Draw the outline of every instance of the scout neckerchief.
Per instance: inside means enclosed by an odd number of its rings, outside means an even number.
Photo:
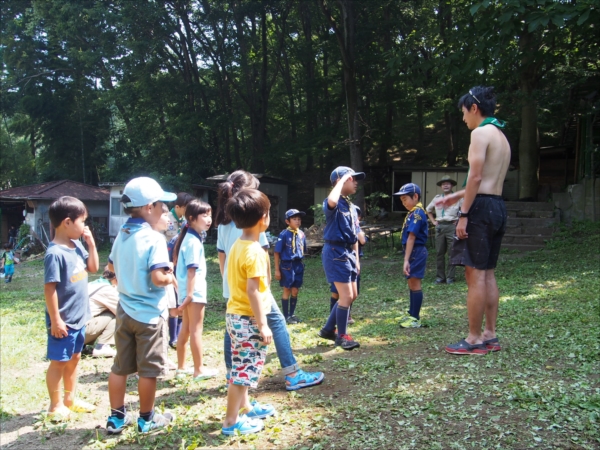
[[[298,230],[287,226],[287,230],[292,233],[292,251],[293,255],[291,256],[295,255],[298,234]],[[300,253],[302,257],[303,255],[303,249],[301,245],[300,249]]]
[[[483,121],[477,128],[482,127],[488,124],[491,124],[495,126],[500,129],[501,129],[505,128],[506,124],[506,122],[493,117],[486,117]],[[467,174],[467,176],[462,186],[463,188],[466,186],[470,169],[470,167]]]
[[[423,206],[421,202],[419,201],[408,213],[405,218],[402,228],[401,235],[403,235],[404,229],[405,228],[409,218],[413,212],[419,209],[423,210]]]
[[[176,213],[175,208],[174,206],[171,210],[171,212],[173,216],[176,220],[178,224],[178,228],[182,228],[182,224],[185,219],[182,215],[181,219]]]

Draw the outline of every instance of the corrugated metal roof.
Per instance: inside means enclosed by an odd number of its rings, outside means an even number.
[[[97,186],[94,186],[69,180],[61,180],[31,185],[17,187],[0,191],[0,199],[11,200],[25,200],[46,199],[53,200],[66,195],[75,197],[81,200],[96,201],[109,200],[110,192]]]

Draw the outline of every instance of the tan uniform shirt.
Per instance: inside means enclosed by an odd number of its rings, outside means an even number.
[[[444,194],[437,194],[429,204],[426,209],[427,212],[432,213],[435,211],[436,220],[439,222],[453,222],[458,220],[458,212],[463,202],[462,198],[456,203],[446,208],[438,207],[435,204],[436,200],[444,198]]]

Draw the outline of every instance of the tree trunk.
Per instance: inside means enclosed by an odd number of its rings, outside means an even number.
[[[522,84],[520,90],[523,95],[523,104],[521,108],[521,132],[519,144],[519,199],[532,199],[537,200],[538,185],[539,177],[539,147],[537,121],[537,105],[527,86]]]
[[[519,144],[519,198],[537,200],[539,176],[539,145],[537,121],[537,102],[533,94],[538,82],[540,64],[534,58],[537,43],[533,34],[529,32],[526,24],[519,40],[519,45],[521,53],[521,71],[519,77],[519,85],[522,103],[521,112],[521,132]]]
[[[453,114],[448,111],[445,111],[444,114],[448,145],[447,162],[448,167],[455,167],[457,160],[457,151],[458,147],[456,142],[457,136],[456,122],[454,119]]]
[[[423,99],[421,95],[417,95],[417,128],[418,132],[417,149],[419,152],[423,152],[424,148],[424,126],[423,121],[424,123],[423,114]]]

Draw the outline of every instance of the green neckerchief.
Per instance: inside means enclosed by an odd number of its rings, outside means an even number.
[[[175,208],[174,206],[171,210],[171,212],[173,216],[177,221],[179,229],[180,227],[181,229],[182,222],[184,221],[184,217],[179,218],[177,214],[176,213]]]
[[[506,122],[493,117],[486,117],[483,121],[477,128],[482,127],[488,124],[491,124],[495,126],[500,129],[501,129],[505,128],[506,124]],[[467,174],[467,176],[462,186],[463,188],[466,187],[467,182],[469,173],[470,171],[470,167]]]

